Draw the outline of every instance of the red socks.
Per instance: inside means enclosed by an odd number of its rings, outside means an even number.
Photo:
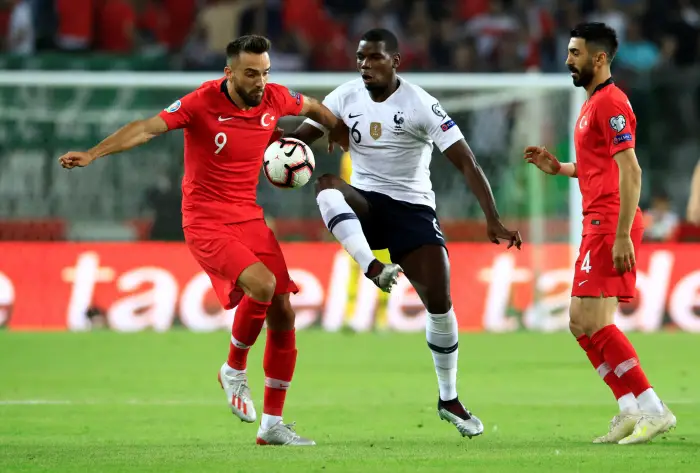
[[[246,370],[248,352],[250,348],[255,342],[262,329],[270,303],[258,301],[247,296],[244,296],[237,308],[234,319],[229,354],[227,363],[232,368],[239,370]]]
[[[582,349],[586,352],[589,360],[595,369],[604,381],[611,389],[616,399],[619,399],[623,396],[631,392],[630,390],[620,378],[618,378],[608,364],[604,362],[600,353],[593,344],[587,335],[581,335],[577,340]]]
[[[590,340],[592,344],[597,350],[615,375],[629,388],[636,397],[651,387],[647,378],[641,367],[635,350],[628,338],[614,325],[608,325],[594,334]]]
[[[282,416],[286,394],[291,382],[295,368],[297,353],[294,330],[284,331],[275,331],[268,329],[263,364],[265,375],[265,387],[263,413],[272,416]]]

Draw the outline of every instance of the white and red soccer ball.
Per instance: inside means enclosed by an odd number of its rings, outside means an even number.
[[[306,144],[299,140],[294,138],[282,138],[269,145],[264,154],[263,163],[263,170],[268,180],[275,186],[281,188],[297,188],[302,186],[309,182],[313,173],[315,165],[315,159],[312,151]]]

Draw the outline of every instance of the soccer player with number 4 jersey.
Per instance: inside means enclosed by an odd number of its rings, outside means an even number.
[[[638,206],[641,188],[641,170],[635,154],[636,118],[626,95],[613,82],[609,68],[619,45],[614,30],[602,23],[588,23],[577,26],[571,33],[566,64],[571,72],[575,87],[585,87],[588,98],[582,107],[574,131],[576,163],[561,163],[543,147],[527,147],[523,158],[548,174],[578,178],[583,204],[583,236],[575,268],[570,311],[570,329],[598,373],[610,388],[618,401],[620,412],[613,419],[607,434],[595,439],[594,443],[636,444],[646,442],[676,426],[676,418],[655,392],[642,369],[637,353],[628,339],[614,324],[614,316],[619,303],[631,300],[636,292],[635,256],[642,241],[643,225],[641,212]]]
[[[256,442],[262,445],[314,445],[314,441],[298,436],[292,425],[282,422],[282,409],[295,367],[297,355],[294,326],[295,316],[288,295],[298,289],[290,278],[279,244],[263,219],[263,212],[256,202],[256,189],[266,147],[277,138],[276,123],[285,115],[304,115],[333,129],[339,122],[327,108],[316,101],[276,84],[268,83],[270,41],[262,36],[244,36],[228,44],[224,78],[207,82],[151,118],[130,123],[87,152],[69,152],[59,159],[64,168],[84,167],[101,157],[127,150],[145,143],[156,136],[175,129],[184,129],[185,145],[185,172],[182,184],[183,195],[182,208],[185,239],[192,254],[210,278],[216,295],[225,309],[237,308],[233,324],[228,360],[219,370],[219,381],[225,392],[231,412],[245,422],[254,423],[257,417],[248,385],[246,372],[248,352],[267,321],[267,336],[263,364],[265,375],[263,412]]]

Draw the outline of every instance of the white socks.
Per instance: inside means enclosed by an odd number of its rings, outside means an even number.
[[[458,357],[458,329],[457,318],[452,308],[446,314],[428,314],[426,324],[426,337],[428,345],[431,351],[437,376],[440,395],[440,399],[444,401],[454,400],[457,396],[457,390],[456,386]]]
[[[639,407],[636,397],[631,393],[629,393],[624,395],[617,400],[621,413],[628,414],[635,414],[639,413]]]
[[[663,405],[660,399],[653,389],[654,388],[649,388],[637,397],[637,401],[639,405],[640,410],[644,413],[646,413],[658,415],[662,414],[664,410]]]
[[[317,201],[323,220],[327,227],[350,255],[362,268],[363,273],[367,272],[371,263],[375,258],[368,242],[362,231],[362,227],[356,214],[348,204],[339,190],[333,189],[324,189],[317,196]]]
[[[282,421],[282,416],[276,416],[265,414],[263,413],[261,420],[261,424],[260,426],[262,430],[267,430],[269,429],[278,423]]]

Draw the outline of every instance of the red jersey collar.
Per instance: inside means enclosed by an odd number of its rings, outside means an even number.
[[[599,91],[610,85],[614,84],[614,82],[612,77],[611,77],[604,82],[600,84],[596,87],[591,95],[591,98]]]

